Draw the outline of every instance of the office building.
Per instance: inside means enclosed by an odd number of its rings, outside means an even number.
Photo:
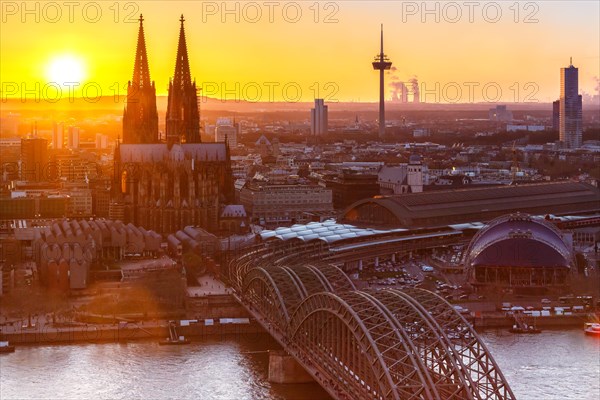
[[[74,126],[70,126],[68,130],[68,142],[67,144],[69,149],[75,149],[79,148],[80,140],[80,130],[79,128]]]
[[[512,111],[508,110],[506,106],[507,105],[499,105],[489,110],[489,119],[492,121],[497,121],[508,122],[513,120],[513,116]]]
[[[559,125],[559,134],[560,140],[566,148],[572,149],[581,147],[582,143],[582,96],[578,94],[578,68],[574,67],[571,60],[570,66],[566,68],[561,68],[561,73],[560,77],[561,83]]]
[[[98,133],[96,135],[96,141],[95,146],[97,150],[106,149],[108,146],[108,137],[109,136]]]
[[[64,146],[64,124],[65,123],[62,122],[58,123],[54,123],[53,126],[52,147],[54,149],[62,149]]]
[[[249,183],[240,190],[240,201],[252,222],[267,226],[283,226],[298,223],[308,222],[311,214],[324,214],[328,215],[333,211],[332,200],[332,191],[318,185],[273,185],[254,183]]]
[[[225,142],[226,139],[230,148],[237,146],[237,130],[230,118],[218,118],[216,124],[214,135],[215,139],[215,142]]]
[[[328,107],[324,103],[324,99],[315,99],[315,107],[311,111],[311,135],[323,135],[327,133],[328,129]]]
[[[552,123],[552,130],[557,131],[559,131],[560,127],[560,100],[557,100],[553,102]]]
[[[48,161],[48,143],[46,139],[35,137],[21,139],[21,180],[38,182],[44,180]]]

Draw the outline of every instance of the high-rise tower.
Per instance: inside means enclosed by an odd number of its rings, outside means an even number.
[[[385,98],[384,75],[384,71],[391,69],[392,63],[384,53],[383,44],[383,23],[381,26],[381,35],[380,52],[375,58],[372,64],[374,69],[380,71],[380,88],[379,111],[379,137],[382,138],[385,136]]]
[[[578,68],[574,67],[571,60],[569,68],[561,68],[561,90],[559,102],[559,138],[567,148],[579,148],[582,144],[582,96],[578,94]]]
[[[183,14],[180,19],[181,24],[175,69],[173,79],[169,82],[168,102],[166,118],[166,129],[167,143],[171,145],[182,140],[188,143],[200,143],[199,115],[196,83],[191,81],[190,69],[186,44],[184,26],[184,21]]]
[[[141,14],[138,22],[140,22],[134,67],[133,78],[128,84],[127,93],[127,103],[124,111],[123,120],[123,143],[130,144],[137,144],[154,143],[158,142],[158,118],[156,102],[156,92],[155,83],[150,81],[150,76],[143,27],[143,18]]]
[[[324,103],[324,99],[315,99],[315,107],[311,111],[311,135],[320,136],[324,135],[328,133],[328,107]]]

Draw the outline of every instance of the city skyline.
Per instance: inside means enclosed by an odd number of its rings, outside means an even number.
[[[158,96],[165,96],[172,76],[172,48],[177,44],[178,17],[183,13],[188,22],[186,29],[192,78],[203,88],[204,96],[255,101],[312,101],[315,97],[327,100],[377,102],[376,78],[370,71],[369,60],[378,49],[379,23],[386,26],[386,54],[395,61],[394,67],[386,76],[387,101],[392,97],[392,83],[417,77],[422,88],[421,102],[430,103],[469,103],[496,99],[495,89],[500,88],[502,102],[552,102],[560,90],[556,70],[571,57],[580,69],[580,93],[597,95],[598,47],[597,2],[580,2],[577,8],[566,2],[521,3],[515,8],[503,3],[495,17],[489,2],[473,9],[447,7],[448,3],[431,3],[431,9],[420,9],[419,3],[401,2],[366,4],[353,2],[321,3],[311,9],[309,4],[299,3],[298,14],[293,14],[297,3],[282,3],[280,8],[268,9],[261,3],[256,3],[262,16],[255,24],[248,3],[233,3],[228,13],[220,8],[220,3],[175,3],[168,11],[151,2],[141,2],[127,9],[110,9],[108,4],[98,3],[99,17],[94,17],[91,6],[73,12],[71,24],[65,9],[57,20],[47,2],[41,2],[37,9],[8,8],[3,2],[3,30],[14,33],[0,38],[1,53],[12,61],[0,65],[3,87],[2,99],[23,97],[22,89],[35,89],[35,85],[68,78],[82,83],[94,83],[90,96],[100,89],[103,95],[125,94],[127,82],[131,77],[130,49],[135,46],[138,16],[143,13],[149,63]],[[485,85],[491,85],[487,94],[482,91]],[[20,86],[15,93],[12,83]],[[282,93],[286,83],[288,93]]]
[[[600,398],[600,251],[600,2],[596,1],[246,1],[0,1],[0,324],[1,400],[55,398],[165,399],[424,400],[486,399],[491,400]]]

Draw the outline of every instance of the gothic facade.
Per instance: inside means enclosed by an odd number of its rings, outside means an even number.
[[[224,142],[210,143],[200,143],[199,116],[195,83],[191,81],[182,17],[174,80],[170,81],[166,122],[167,142],[160,142],[158,135],[158,120],[153,115],[151,109],[157,110],[154,83],[150,84],[141,17],[133,80],[129,86],[152,89],[137,91],[139,104],[151,106],[138,108],[133,114],[134,106],[128,103],[123,120],[124,143],[116,146],[114,157],[113,198],[111,206],[122,215],[124,220],[165,235],[179,230],[188,225],[196,225],[213,232],[219,230],[219,215],[223,207],[233,201],[234,193],[228,144]]]

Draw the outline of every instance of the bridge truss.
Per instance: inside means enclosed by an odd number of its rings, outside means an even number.
[[[280,342],[331,395],[339,399],[515,399],[514,395],[500,370],[485,345],[471,326],[446,300],[434,293],[421,289],[408,289],[358,290],[344,272],[336,266],[315,260],[309,255],[316,250],[305,245],[293,252],[289,247],[260,245],[230,262],[228,275],[241,301]]]

